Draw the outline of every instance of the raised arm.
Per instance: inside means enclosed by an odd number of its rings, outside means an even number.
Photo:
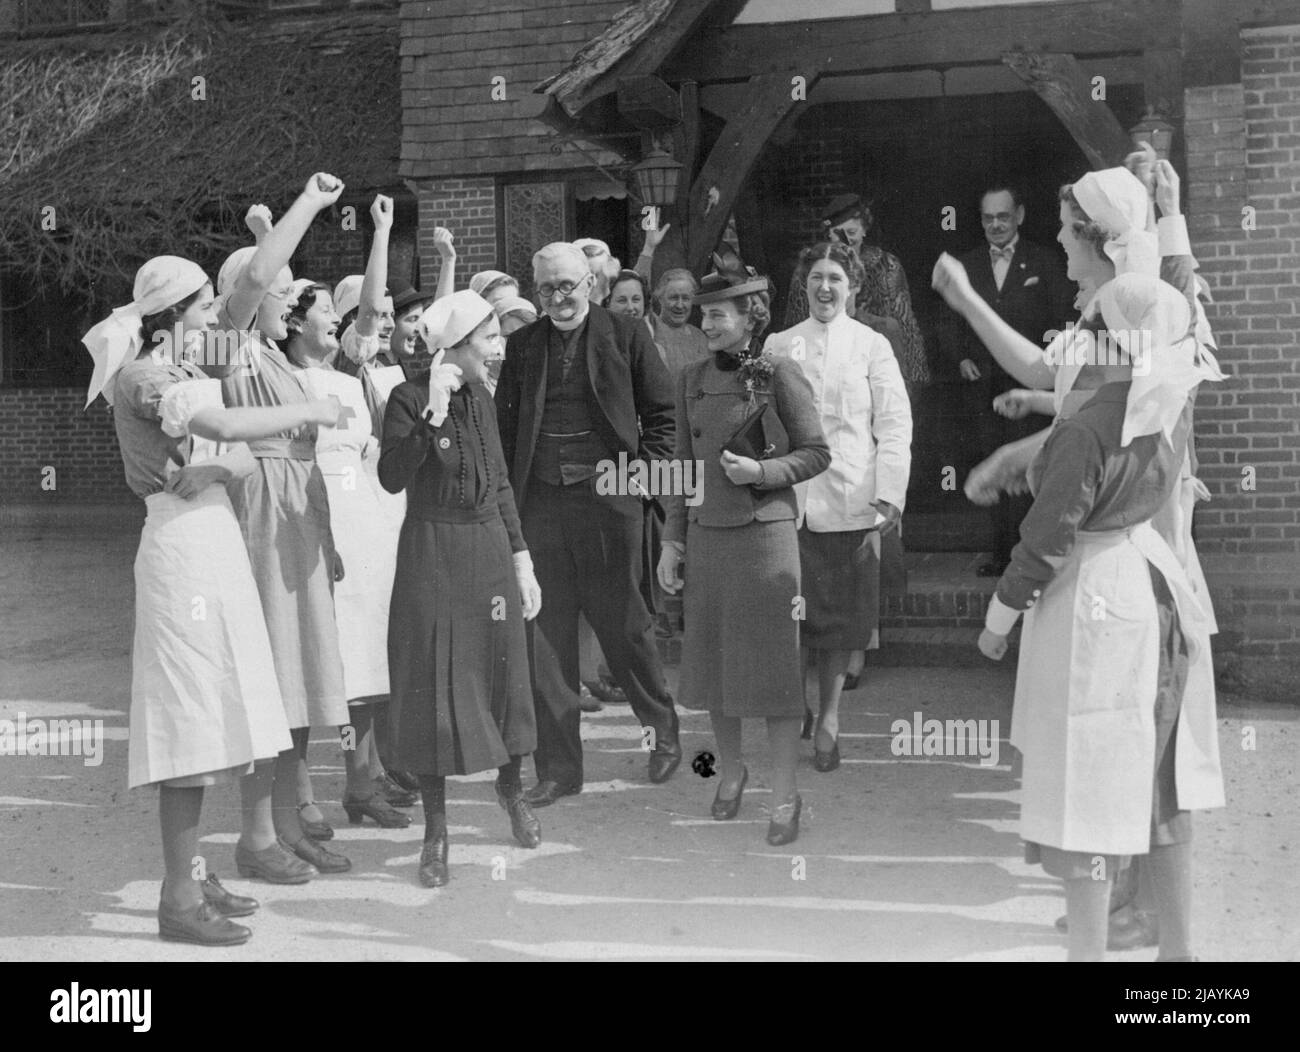
[[[267,233],[226,299],[223,311],[230,328],[247,330],[255,318],[259,307],[279,272],[286,266],[312,221],[319,212],[337,201],[343,189],[343,183],[329,174],[317,173],[309,179],[304,190],[277,224]]]
[[[672,225],[666,223],[663,227],[646,231],[643,247],[633,267],[634,271],[643,277],[648,286],[652,285],[653,279],[653,261],[655,253]],[[650,304],[646,304],[647,312]]]
[[[932,285],[949,306],[965,319],[980,340],[1002,367],[1022,384],[1033,389],[1047,389],[1053,386],[1054,372],[1045,360],[1043,350],[1018,333],[992,309],[972,287],[961,263],[947,253],[942,253],[934,267]]]
[[[393,200],[383,195],[377,195],[369,211],[374,225],[374,234],[361,289],[357,316],[353,324],[359,337],[370,337],[378,332],[378,320],[387,283],[389,241],[393,218]]]
[[[444,298],[455,290],[456,252],[454,246],[454,235],[445,227],[435,227],[434,236],[434,245],[441,259],[441,265],[438,282],[435,291],[435,300]]]

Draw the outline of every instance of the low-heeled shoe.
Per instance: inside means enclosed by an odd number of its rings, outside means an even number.
[[[386,774],[373,780],[374,790],[393,807],[400,808],[412,808],[419,799],[419,793],[415,791],[409,791]]]
[[[258,901],[250,897],[233,894],[221,884],[214,873],[209,873],[202,883],[202,890],[205,900],[215,908],[223,916],[231,918],[252,915],[259,907]]]
[[[537,848],[541,841],[541,826],[523,792],[522,788],[518,787],[504,791],[498,786],[497,791],[498,802],[510,817],[512,832],[517,842],[525,848]]]
[[[339,873],[349,871],[353,865],[347,857],[329,850],[310,838],[304,837],[291,845],[286,842],[284,846],[302,860],[313,866],[321,873]]]
[[[748,775],[747,767],[742,767],[742,776],[736,796],[728,800],[720,797],[721,782],[711,808],[711,814],[713,819],[721,821],[734,819],[739,812],[744,791],[747,783]]]
[[[276,884],[304,884],[319,873],[314,867],[293,854],[280,840],[265,849],[254,852],[237,843],[235,854],[236,868],[239,876],[246,878],[259,878]]]
[[[421,884],[426,887],[440,887],[449,883],[449,870],[448,866],[449,846],[447,831],[444,825],[436,831],[434,836],[425,840],[420,857],[418,876]]]
[[[783,810],[790,805],[784,805],[774,809],[767,836],[767,841],[770,845],[779,846],[792,842],[798,837],[802,800],[800,795],[796,794],[791,817],[788,822],[778,822],[776,817],[778,812]]]
[[[369,797],[360,800],[346,796],[341,803],[351,824],[360,824],[364,817],[368,817],[384,828],[407,828],[411,823],[411,817],[395,808],[380,792],[376,791]]]
[[[563,784],[552,780],[544,780],[524,792],[524,798],[532,808],[549,806],[561,797],[580,794],[582,785]]]
[[[839,767],[841,762],[840,752],[838,746],[838,738],[836,738],[831,750],[824,752],[816,747],[813,762],[814,769],[821,773],[827,773],[833,771]]]
[[[299,806],[299,820],[305,835],[316,841],[328,841],[334,837],[334,829],[324,820],[314,821],[306,819],[302,814],[303,809],[308,806],[312,806],[314,802],[309,802]]]
[[[239,945],[247,941],[252,933],[250,928],[235,923],[221,914],[213,904],[205,900],[192,908],[185,910],[176,910],[160,902],[158,911],[159,934],[162,939],[215,946],[230,946]]]
[[[401,789],[418,796],[420,791],[419,779],[414,775],[401,769],[389,768],[385,773],[388,779],[395,783]]]

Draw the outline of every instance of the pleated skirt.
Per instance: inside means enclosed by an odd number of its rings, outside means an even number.
[[[136,593],[128,760],[130,787],[162,782],[182,786],[214,785],[242,771],[254,760],[274,757],[291,743],[258,594],[241,534],[224,487],[213,485],[190,501],[165,492],[146,498],[147,515],[134,567]]]
[[[723,528],[688,525],[683,606],[685,629],[682,646],[679,694],[682,704],[730,717],[799,717],[804,712],[799,645],[800,583],[799,548],[793,521],[787,520]]]
[[[499,518],[483,523],[434,522],[408,516],[401,531],[389,618],[388,649],[391,690],[389,721],[395,767],[423,775],[465,775],[503,765],[513,755],[528,755],[536,748],[536,729],[522,607],[505,526]]]

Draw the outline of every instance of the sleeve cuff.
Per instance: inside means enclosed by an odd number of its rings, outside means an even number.
[[[1185,255],[1190,257],[1192,254],[1185,216],[1179,215],[1160,217],[1157,223],[1157,234],[1160,256],[1164,257]]]
[[[1011,631],[1020,617],[1022,611],[1016,610],[1006,605],[995,594],[991,597],[985,620],[985,628],[995,634],[1005,636]]]
[[[684,557],[685,553],[685,547],[684,543],[678,541],[663,539],[660,547],[673,549],[679,557]]]
[[[422,419],[430,426],[434,428],[440,428],[445,421],[447,416],[446,412],[437,413],[430,408],[426,408],[422,414]]]

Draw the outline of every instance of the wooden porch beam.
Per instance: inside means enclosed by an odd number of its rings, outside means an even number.
[[[960,65],[999,60],[1004,52],[1015,49],[1080,54],[1130,54],[1153,48],[1180,48],[1182,0],[1104,0],[1093,2],[904,13],[847,19],[713,27],[693,35],[658,74],[671,83],[690,78],[705,83],[749,78],[758,70],[806,74],[809,69],[832,74],[914,67]]]
[[[1092,98],[1091,84],[1073,55],[1032,53],[1018,51],[1005,54],[1002,59],[1054,112],[1083,152],[1094,170],[1119,165],[1132,148],[1130,138],[1106,103]]]
[[[726,125],[690,188],[687,266],[697,274],[705,272],[710,254],[724,231],[727,220],[736,204],[740,189],[773,133],[798,105],[807,105],[794,98],[790,73],[765,73],[751,78],[747,103]],[[820,73],[812,67],[805,74],[810,90]],[[716,192],[716,200],[710,204],[710,191]]]

